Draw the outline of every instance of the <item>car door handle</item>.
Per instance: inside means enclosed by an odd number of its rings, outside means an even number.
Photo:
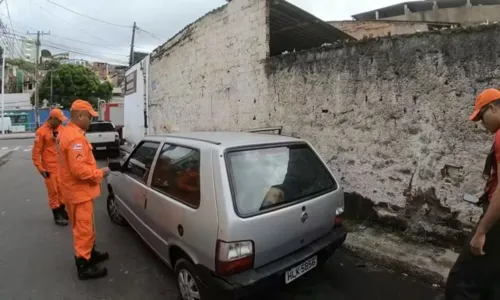
[[[147,200],[148,202],[147,198],[145,198],[144,205],[144,209],[148,208],[147,207]]]

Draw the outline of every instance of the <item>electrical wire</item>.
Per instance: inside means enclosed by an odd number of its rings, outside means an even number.
[[[86,18],[99,22],[109,25],[124,28],[132,28],[132,26],[121,25],[98,19],[84,14],[78,12],[68,8],[64,6],[54,2],[50,0],[45,0],[48,2],[54,5],[73,13]]]
[[[89,33],[77,27],[76,27],[68,21],[53,13],[49,11],[44,8],[39,4],[36,5],[40,8],[40,9],[53,16],[63,21],[70,26],[71,26],[76,29],[77,29],[83,33],[88,35],[94,38],[102,41],[106,43],[107,43],[107,41],[99,37]],[[110,48],[114,47],[116,48],[117,46],[108,45],[104,45],[103,46],[112,49]]]
[[[163,41],[167,40],[154,34],[141,28],[137,27],[137,30],[141,32],[143,32],[156,39],[163,42]]]
[[[106,61],[111,62],[117,63],[121,65],[126,65],[129,63],[124,60],[123,61],[119,59],[105,56],[103,54],[99,53],[90,53],[86,51],[79,49],[74,49],[64,45],[60,45],[49,43],[45,43],[44,41],[44,45],[48,47],[56,49],[61,50],[80,55],[92,58],[95,58]],[[15,37],[14,39],[21,41],[23,40],[20,38]],[[128,57],[125,55],[120,55],[123,57]],[[117,55],[115,54],[107,54],[110,55]],[[0,37],[2,37],[5,35],[1,35]]]
[[[14,28],[12,23],[12,19],[10,13],[9,7],[8,5],[8,1],[6,0],[4,0],[6,6],[8,18],[10,23],[10,25],[13,31]],[[20,56],[21,58],[22,56],[22,49],[19,48],[20,46],[15,47],[15,44],[14,46],[16,50]]]

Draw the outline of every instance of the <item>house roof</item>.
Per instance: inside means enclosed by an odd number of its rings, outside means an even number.
[[[356,20],[366,20],[375,19],[374,15],[377,10],[380,18],[388,18],[403,15],[405,14],[404,7],[406,4],[411,12],[418,12],[429,11],[433,9],[434,1],[425,0],[421,1],[409,1],[385,7],[353,15],[352,17]],[[467,0],[437,0],[437,6],[441,9],[461,7],[467,5]],[[471,4],[474,6],[481,5],[495,5],[500,4],[500,0],[471,0]]]
[[[319,47],[326,43],[332,43],[341,40],[354,40],[354,38],[324,21],[284,0],[271,0],[270,9],[270,43],[271,55],[278,55],[285,51],[298,50],[304,50]]]

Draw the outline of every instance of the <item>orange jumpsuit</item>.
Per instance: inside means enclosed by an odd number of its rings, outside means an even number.
[[[54,131],[60,135],[64,127],[59,125],[55,130],[51,128],[47,122],[36,131],[34,145],[32,149],[32,159],[35,166],[39,172],[46,171],[49,173],[49,177],[44,179],[48,194],[49,205],[51,209],[55,209],[61,206],[62,203],[58,193],[58,171],[59,163],[56,143],[56,139],[54,136]]]
[[[103,176],[102,170],[98,169],[95,159],[92,153],[92,147],[86,138],[84,131],[70,121],[59,138],[59,152],[61,163],[59,170],[59,177],[60,181],[59,186],[61,196],[65,204],[71,222],[76,256],[89,260],[95,240],[94,221],[94,205],[93,200],[100,195]]]

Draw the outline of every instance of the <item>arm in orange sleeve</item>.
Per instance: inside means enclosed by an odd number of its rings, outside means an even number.
[[[87,141],[83,138],[75,138],[70,144],[70,146],[67,151],[69,168],[72,175],[82,180],[90,180],[96,183],[100,183],[103,178],[103,174],[102,170],[96,168],[89,164],[88,161],[89,159],[88,154],[91,150],[89,149]]]
[[[42,133],[40,129],[36,131],[34,143],[32,150],[32,159],[35,166],[39,172],[45,171],[42,165],[41,155],[43,150],[44,144],[44,138]]]

